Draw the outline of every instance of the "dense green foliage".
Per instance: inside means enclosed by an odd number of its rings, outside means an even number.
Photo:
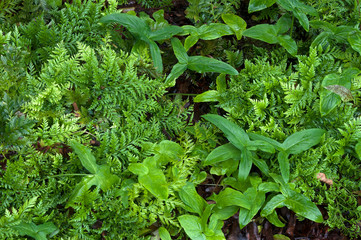
[[[124,13],[121,5],[130,1],[104,0],[65,1],[51,0],[0,1],[0,213],[0,239],[7,239],[198,239],[226,239],[223,222],[238,213],[240,229],[255,219],[261,224],[267,221],[278,227],[286,226],[285,219],[278,217],[278,208],[285,207],[295,212],[300,220],[306,218],[338,229],[351,238],[360,237],[361,147],[361,55],[360,5],[358,1],[264,0],[243,1],[227,0],[189,0],[185,13],[192,25],[173,26],[165,18],[167,9],[172,7],[172,1],[138,1],[144,8],[164,8],[149,15],[132,11]],[[189,81],[204,92],[200,94],[171,92],[183,81]],[[209,108],[199,121],[194,121],[193,102],[207,102]],[[206,199],[196,191],[206,182],[219,188]],[[204,89],[199,82],[205,79],[209,85]],[[321,172],[327,179],[317,179]],[[318,207],[326,209],[327,213],[322,214]],[[241,8],[252,14],[242,13]]]

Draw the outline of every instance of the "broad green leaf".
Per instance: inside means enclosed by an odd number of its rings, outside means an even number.
[[[112,185],[113,185],[119,182],[120,178],[110,172],[110,166],[103,164],[105,165],[100,165],[99,169],[95,175],[94,176],[94,184],[104,191],[104,192],[110,189]]]
[[[90,149],[79,143],[73,140],[70,142],[70,146],[72,147],[79,158],[83,167],[84,167],[91,173],[95,174],[97,171],[99,167],[100,166],[96,164],[96,160]]]
[[[239,191],[235,190],[231,188],[226,188],[226,189],[222,191],[217,195],[212,195],[209,199],[216,201],[216,205],[217,207],[222,209],[229,206],[237,206],[249,209],[251,208],[251,204],[243,194]]]
[[[351,34],[349,34],[347,39],[350,44],[352,48],[360,54],[361,54],[361,31],[357,30],[356,32],[356,30]]]
[[[273,182],[263,182],[265,183],[261,183],[258,187],[258,191],[262,191],[266,193],[271,192],[279,192],[280,190],[280,188],[278,184]]]
[[[212,167],[210,171],[211,174],[214,174],[220,176],[225,175],[229,176],[234,172],[237,170],[239,164],[239,160],[230,159],[217,163],[215,163]]]
[[[353,100],[353,97],[351,91],[347,88],[343,86],[339,85],[330,85],[328,86],[324,86],[324,88],[340,96],[342,100],[343,101],[345,102]]]
[[[232,144],[230,143],[228,143],[220,146],[213,150],[207,157],[203,163],[204,166],[211,165],[220,162],[225,161],[230,159],[239,160],[241,159],[241,151]]]
[[[175,35],[181,34],[183,31],[183,29],[182,28],[178,26],[169,25],[162,27],[162,28],[155,31],[150,32],[149,36],[149,40],[150,39],[154,41],[160,41],[164,40],[169,39]]]
[[[183,46],[179,39],[177,38],[172,38],[171,42],[174,53],[179,62],[179,63],[183,64],[187,64],[188,62],[188,58],[189,58],[187,54],[186,50]]]
[[[248,146],[249,150],[257,150],[257,149],[262,151],[265,152],[271,153],[275,153],[275,150],[273,146],[269,143],[265,141],[261,140],[256,140],[254,141],[250,141]]]
[[[217,91],[220,93],[222,93],[226,91],[227,87],[226,78],[226,74],[222,73],[224,74],[220,74],[216,79]]]
[[[36,240],[48,240],[47,235],[52,233],[56,231],[57,227],[51,222],[47,222],[43,224],[37,225],[32,222],[28,223],[22,222],[19,224],[11,227],[20,233],[19,234],[22,236],[29,236],[35,239]]]
[[[192,56],[188,58],[188,66],[187,64],[188,69],[201,73],[210,72],[215,72],[228,74],[233,75],[238,75],[238,71],[235,69],[230,65],[226,63],[212,58],[200,56]]]
[[[236,124],[218,115],[212,114],[207,114],[203,116],[203,118],[217,126],[225,135],[230,142],[236,147],[241,150],[246,147],[246,143],[247,145],[250,140],[246,132]]]
[[[288,14],[284,14],[277,22],[275,26],[277,31],[277,34],[283,34],[287,32],[290,28],[292,25],[292,19],[290,15]]]
[[[252,162],[253,155],[252,157],[252,152],[246,149],[241,152],[241,159],[239,164],[238,179],[238,180],[243,181],[245,181],[249,175],[249,174],[251,170],[253,161]]]
[[[129,165],[128,170],[133,173],[137,175],[144,175],[148,174],[149,170],[148,169],[144,164],[140,163],[132,163],[130,164]]]
[[[277,30],[275,26],[274,25],[264,24],[259,24],[257,25],[245,30],[243,33],[244,36],[260,40],[266,42],[270,44],[274,44],[278,43],[277,32]]]
[[[207,205],[207,202],[196,192],[194,184],[187,182],[188,183],[184,186],[182,188],[179,192],[179,195],[181,199],[188,208],[186,210],[190,211],[191,212],[199,214],[201,216]]]
[[[192,35],[188,36],[185,40],[184,45],[185,50],[187,51],[198,42],[199,38],[199,36],[197,35]]]
[[[277,37],[279,44],[283,47],[293,56],[295,56],[297,53],[297,45],[295,41],[288,35],[282,35]]]
[[[238,212],[239,208],[238,206],[227,206],[229,207],[219,208],[213,208],[213,212],[210,219],[215,218],[219,220],[226,220],[231,217]]]
[[[298,19],[302,27],[308,32],[309,30],[309,22],[308,18],[305,13],[301,10],[297,8],[296,7],[293,11],[294,16]]]
[[[271,6],[277,1],[275,0],[251,0],[249,1],[248,12],[250,13],[262,10]]]
[[[181,215],[183,216],[179,216],[178,219],[182,227],[185,231],[188,236],[193,240],[207,240],[206,236],[203,234],[203,230],[201,226],[201,219],[198,217],[191,215]]]
[[[158,46],[154,41],[151,40],[148,42],[149,46],[151,55],[155,69],[158,73],[162,73],[163,69],[162,59],[159,47]]]
[[[196,96],[193,100],[195,102],[215,102],[219,101],[219,99],[220,95],[218,91],[214,90],[210,90],[205,92],[204,92]]]
[[[341,97],[334,93],[330,91],[322,91],[321,89],[320,100],[320,112],[322,116],[328,115],[331,112],[341,103]]]
[[[263,208],[261,212],[261,216],[264,217],[268,216],[268,215],[272,214],[273,211],[277,208],[279,208],[285,206],[286,197],[281,194],[279,194],[270,199]]]
[[[178,77],[182,75],[187,68],[187,64],[178,63],[174,65],[170,73],[166,79],[166,86],[171,87],[173,87],[175,85],[175,81]]]
[[[281,219],[279,219],[276,211],[274,211],[276,210],[272,211],[272,213],[266,216],[266,217],[269,222],[277,227],[284,227],[285,225],[284,223],[279,220]]]
[[[288,158],[289,154],[284,151],[280,151],[278,154],[278,160],[280,168],[280,171],[283,178],[286,183],[289,181],[290,169],[289,164],[289,160]]]
[[[158,230],[159,236],[161,240],[171,240],[171,237],[167,229],[163,227],[160,227]]]
[[[230,27],[224,24],[220,23],[212,23],[208,24],[205,24],[198,28],[198,37],[203,40],[213,40],[221,37],[227,35],[231,35],[234,33],[233,32]]]
[[[204,230],[206,237],[207,235],[207,224],[210,216],[212,212],[212,210],[215,206],[215,204],[207,204],[205,209],[204,209],[203,213],[200,214],[201,219],[201,223],[202,229]],[[214,235],[214,232],[212,232],[212,233],[208,235]],[[217,225],[217,221],[218,222],[217,220],[215,225]],[[211,228],[210,230],[212,230]]]
[[[263,192],[258,192],[253,186],[252,188],[248,188],[244,193],[244,195],[248,200],[251,204],[251,208],[249,210],[244,208],[241,208],[239,214],[239,221],[240,227],[241,229],[245,227],[253,218],[258,212],[261,208],[265,200],[265,193]]]
[[[185,26],[182,26],[183,31],[184,29],[184,33],[182,34],[188,35],[186,34],[193,35],[198,35],[198,29],[195,27],[191,25],[184,25]]]
[[[253,133],[248,133],[249,137],[253,140],[260,140],[270,143],[273,147],[279,151],[280,151],[284,148],[282,148],[282,144],[277,141],[265,136],[259,134]]]
[[[265,161],[254,156],[252,160],[254,165],[256,165],[261,171],[263,173],[267,176],[269,175],[269,170],[268,165]]]
[[[181,156],[184,154],[184,150],[178,143],[171,141],[167,140],[163,140],[153,148],[156,154],[157,162],[161,165],[165,164],[169,162],[175,162],[179,161]]]
[[[246,31],[247,24],[242,18],[234,14],[222,14],[221,16],[223,21],[231,28],[236,35],[237,39],[238,40],[240,40],[242,38],[242,34],[245,29]]]
[[[136,16],[130,15],[131,14],[119,13],[114,13],[109,15],[108,15],[101,18],[100,21],[102,23],[116,23],[120,24],[124,26],[135,36],[140,38],[144,38],[144,37],[148,38],[150,33],[150,29],[149,27],[144,20]]]
[[[156,162],[154,157],[149,157],[144,160],[143,164],[147,167],[149,171],[147,174],[143,175],[139,175],[138,178],[139,182],[149,191],[155,196],[160,199],[164,200],[168,199],[168,192],[169,192],[167,183],[166,178],[162,170],[156,166]]]
[[[292,210],[296,213],[315,222],[321,223],[323,220],[322,214],[316,205],[309,199],[305,196],[301,194],[294,191],[292,191],[292,195],[288,197],[287,198],[284,203],[288,208]]]
[[[319,45],[322,45],[320,46],[325,47],[330,44],[329,41],[330,37],[334,35],[333,34],[332,32],[325,31],[321,33],[313,40],[313,41],[311,45],[311,48],[315,48]]]
[[[320,142],[322,136],[326,131],[322,129],[318,129],[314,128],[315,129],[309,129],[294,133],[286,139],[282,145],[283,149],[289,154],[297,154],[307,150]]]

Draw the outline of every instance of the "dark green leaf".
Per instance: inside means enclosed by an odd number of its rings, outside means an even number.
[[[184,64],[178,63],[174,65],[170,73],[166,79],[166,85],[170,87],[173,87],[175,85],[175,81],[178,77],[182,75],[187,68],[187,64]]]
[[[248,188],[244,193],[244,195],[248,200],[251,204],[251,208],[249,210],[247,209],[241,208],[239,214],[239,221],[240,227],[241,229],[245,227],[253,218],[258,212],[261,208],[265,200],[265,193],[263,192],[258,192],[253,186],[252,188]]]
[[[154,41],[160,41],[164,40],[169,39],[175,35],[177,35],[183,32],[184,31],[182,28],[178,26],[169,25],[162,28],[152,32],[151,31],[148,38]]]
[[[253,140],[259,140],[264,141],[270,143],[273,147],[279,151],[280,151],[284,148],[282,148],[282,144],[278,142],[277,141],[265,136],[259,134],[253,133],[248,133],[249,137]]]
[[[135,36],[141,37],[142,36],[148,38],[150,33],[150,29],[149,27],[144,20],[136,16],[130,15],[131,14],[119,13],[115,13],[108,15],[101,18],[100,21],[102,23],[116,23],[120,24],[124,26]]]
[[[179,62],[179,63],[183,64],[187,64],[188,62],[188,58],[189,58],[187,54],[186,50],[183,46],[179,39],[177,38],[173,38],[171,41],[172,47],[175,55]]]
[[[149,46],[151,55],[155,69],[158,73],[162,73],[163,69],[162,59],[159,47],[158,46],[154,41],[151,40],[148,42]]]
[[[361,31],[357,30],[356,29],[353,33],[348,35],[348,41],[353,49],[359,53],[360,55],[361,53]]]
[[[277,1],[275,0],[251,0],[249,1],[248,12],[250,13],[262,10],[271,6]]]
[[[264,217],[268,216],[268,215],[272,214],[273,211],[277,208],[279,208],[285,206],[286,197],[281,194],[274,196],[271,200],[266,203],[266,204],[263,208],[261,212],[261,216]]]

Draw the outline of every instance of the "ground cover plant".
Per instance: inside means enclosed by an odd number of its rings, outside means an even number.
[[[361,237],[361,29],[360,1],[266,0],[176,0],[172,1],[72,0],[4,0],[0,5],[0,239],[190,239],[194,240],[231,239],[357,239]]]

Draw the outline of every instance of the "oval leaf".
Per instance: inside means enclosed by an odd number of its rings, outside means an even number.
[[[188,65],[187,65],[189,69],[200,73],[211,72],[215,72],[228,74],[233,75],[238,75],[238,71],[235,69],[230,65],[224,62],[211,58],[200,56],[193,56],[188,58]]]

